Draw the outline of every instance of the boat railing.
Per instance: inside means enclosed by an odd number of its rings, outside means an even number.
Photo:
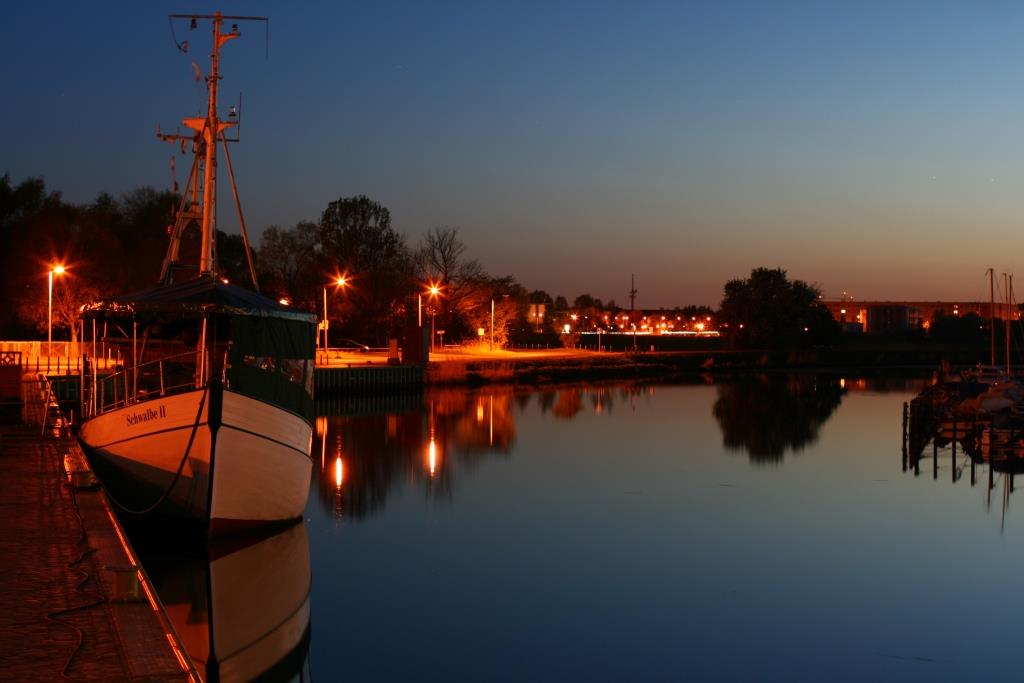
[[[94,371],[85,379],[83,410],[90,416],[98,415],[150,399],[183,393],[193,390],[203,385],[209,364],[195,350],[185,353],[164,357],[134,366],[115,366],[113,372]]]

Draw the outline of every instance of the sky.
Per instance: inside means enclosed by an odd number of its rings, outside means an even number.
[[[205,92],[193,77],[192,61],[208,72],[209,30],[176,23],[176,38],[191,43],[188,54],[177,51],[166,14],[200,12],[270,16],[269,43],[260,24],[242,24],[243,38],[224,46],[221,112],[242,93],[242,141],[231,150],[249,230],[316,219],[330,201],[363,193],[390,209],[394,226],[414,244],[434,225],[456,226],[471,255],[494,275],[512,274],[526,287],[572,298],[584,292],[624,305],[635,273],[638,307],[720,303],[723,283],[759,266],[776,267],[820,287],[827,298],[987,300],[987,268],[1012,274],[1017,266],[1024,208],[1024,4],[990,2],[666,2],[481,2],[224,3],[207,7],[174,2],[18,3],[7,6],[0,27],[3,103],[0,107],[0,170],[15,182],[38,175],[72,202],[90,202],[102,191],[118,196],[141,185],[170,188],[172,148],[154,137],[157,126],[169,132],[203,109]],[[221,228],[237,233],[228,192],[221,190]],[[188,161],[178,156],[178,180],[183,183]]]

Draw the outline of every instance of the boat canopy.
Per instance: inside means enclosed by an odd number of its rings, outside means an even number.
[[[238,315],[296,321],[315,325],[318,319],[313,314],[288,308],[271,299],[246,289],[209,277],[201,277],[195,279],[169,285],[156,287],[90,303],[83,306],[81,315],[85,318],[103,318],[150,314],[177,314],[185,316],[197,316],[216,314]]]

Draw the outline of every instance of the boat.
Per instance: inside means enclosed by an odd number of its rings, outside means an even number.
[[[155,539],[141,548],[143,562],[173,629],[204,682],[251,681],[255,680],[310,681],[309,652],[311,629],[311,568],[307,532],[302,522],[271,534],[244,534],[213,541],[199,549]]]
[[[178,208],[157,287],[89,303],[80,314],[86,359],[81,371],[81,422],[78,435],[112,501],[126,514],[169,516],[198,525],[211,535],[300,519],[307,500],[312,462],[313,387],[316,317],[260,295],[250,258],[253,291],[227,281],[218,271],[215,240],[217,145],[222,143],[246,244],[245,226],[237,196],[225,132],[236,123],[218,116],[219,51],[227,41],[241,36],[236,24],[224,33],[224,20],[262,20],[258,18],[216,15],[172,15],[172,19],[210,20],[213,27],[212,66],[209,73],[207,116],[183,120],[192,133],[157,136],[184,148],[190,143],[193,156],[192,169]],[[190,272],[180,258],[185,230],[195,222],[202,228],[196,268]]]

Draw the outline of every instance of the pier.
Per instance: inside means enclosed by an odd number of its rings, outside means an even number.
[[[0,533],[0,570],[5,578],[0,593],[0,630],[7,635],[0,647],[0,665],[8,680],[52,680],[56,679],[198,681],[200,677],[184,651],[124,532],[77,443],[60,420],[42,429],[48,411],[44,400],[48,391],[36,375],[26,374],[22,383],[24,406],[20,422],[0,425],[0,474],[5,484],[0,490],[0,512],[5,520]]]

